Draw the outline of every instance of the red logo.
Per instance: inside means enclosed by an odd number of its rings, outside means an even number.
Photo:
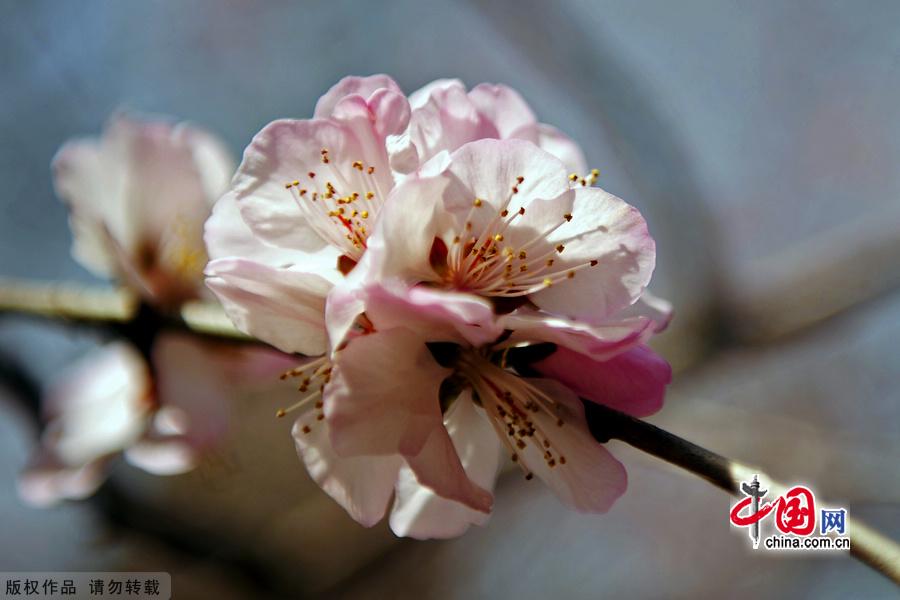
[[[786,534],[794,534],[800,536],[810,536],[816,528],[816,512],[814,495],[809,489],[803,486],[795,486],[776,499],[761,506],[751,507],[750,514],[742,515],[742,511],[753,504],[754,498],[749,496],[737,503],[730,512],[730,519],[733,524],[740,527],[749,527],[759,522],[775,510],[775,524],[779,531]],[[757,512],[752,512],[755,507]]]

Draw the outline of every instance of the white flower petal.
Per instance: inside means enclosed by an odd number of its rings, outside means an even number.
[[[39,457],[36,463],[29,466],[17,477],[16,486],[19,497],[29,505],[40,508],[52,506],[64,500],[78,500],[86,498],[93,494],[104,480],[106,475],[106,459],[93,461],[81,466],[69,467],[51,458]]]
[[[548,238],[550,244],[562,244],[564,249],[555,259],[554,269],[564,275],[569,270],[576,269],[573,279],[561,279],[557,284],[533,294],[530,298],[540,307],[550,312],[595,323],[611,318],[617,311],[630,305],[639,298],[650,279],[655,263],[655,243],[642,216],[637,210],[620,199],[598,188],[580,188],[576,190],[571,220],[552,233]],[[591,261],[597,261],[596,266],[589,266]]]
[[[328,343],[324,320],[325,298],[333,285],[320,275],[270,267],[249,260],[228,258],[212,261],[207,267],[207,284],[218,297],[229,317],[238,329],[271,344],[283,352],[293,352],[309,355],[321,355],[327,351]]]
[[[129,344],[117,341],[87,355],[60,377],[50,390],[46,401],[49,420],[42,442],[63,464],[74,467],[83,466],[102,457],[118,452],[131,445],[142,435],[147,425],[150,408],[150,381],[147,366],[140,354]]]
[[[369,527],[380,521],[384,515],[391,497],[402,461],[400,455],[342,457],[337,455],[331,446],[328,422],[310,419],[308,426],[302,417],[294,425],[292,433],[298,453],[313,480],[328,494],[345,509],[352,518],[364,526]],[[309,427],[308,432],[304,432],[304,426]]]
[[[431,489],[420,484],[412,470],[405,466],[400,471],[394,505],[390,517],[391,529],[399,536],[422,539],[455,537],[465,532],[471,524],[483,525],[489,517],[486,513],[474,510],[461,503],[441,497]],[[500,443],[482,410],[474,405],[471,399],[471,392],[467,389],[452,404],[445,415],[445,425],[468,478],[473,482],[488,491],[493,489],[499,465]]]
[[[367,99],[379,89],[387,89],[402,94],[400,87],[391,77],[381,74],[362,77],[358,76],[348,76],[343,78],[326,92],[318,101],[315,108],[314,118],[326,118],[331,117],[336,105],[347,96],[358,95]]]
[[[543,454],[546,449],[530,442],[520,453],[520,459],[532,473],[544,481],[564,504],[581,512],[605,513],[624,492],[627,486],[627,477],[624,466],[618,461],[598,442],[591,435],[585,423],[583,404],[572,391],[555,381],[544,379],[528,379],[527,382],[560,404],[563,426],[558,426],[556,417],[540,411],[531,415],[538,428],[546,434],[551,444],[549,449],[557,463],[551,468]],[[566,458],[563,464],[560,457]]]
[[[582,150],[573,140],[552,126],[541,123],[537,126],[538,136],[537,143],[539,147],[560,159],[571,173],[582,175],[586,174],[588,167]]]
[[[410,469],[415,475],[418,482],[443,498],[459,502],[472,509],[486,513],[490,511],[493,501],[492,495],[476,484],[472,482],[462,464],[456,448],[446,428],[442,425],[433,427],[419,454],[405,456]]]
[[[176,439],[162,439],[160,440],[142,440],[125,450],[124,455],[129,463],[151,474],[163,476],[181,474],[192,470],[197,464],[197,454],[186,442]]]
[[[219,258],[237,257],[247,259],[273,267],[287,268],[297,265],[308,267],[310,260],[320,260],[324,252],[312,253],[272,245],[258,238],[243,220],[233,190],[221,197],[215,205],[212,214],[206,222],[204,230],[204,237],[208,254],[211,260]],[[338,253],[330,252],[332,258],[328,267],[334,271]]]
[[[556,158],[529,142],[518,140],[481,140],[465,145],[453,154],[446,172],[453,182],[444,195],[444,207],[464,221],[471,211],[476,231],[483,222],[494,219],[498,210],[508,209],[511,215],[523,206],[527,207],[536,200],[551,200],[567,193],[569,189],[565,166]],[[470,210],[476,197],[495,210]]]
[[[501,139],[516,137],[537,143],[535,138],[537,122],[533,112],[518,92],[505,85],[482,83],[472,89],[469,96],[481,114],[495,126]]]
[[[652,335],[656,330],[654,321],[647,317],[633,317],[610,321],[595,325],[560,317],[524,307],[501,317],[498,325],[512,332],[500,347],[510,347],[522,342],[550,342],[567,348],[596,360],[608,359],[640,344]]]
[[[420,334],[406,329],[392,329],[355,338],[344,348],[335,353],[331,383],[325,388],[324,413],[331,428],[331,439],[337,453],[342,456],[388,454],[416,455],[420,452],[435,428],[443,428],[438,392],[442,381],[450,373],[435,362]]]
[[[73,255],[80,263],[98,276],[105,277],[115,274],[117,263],[108,246],[109,230],[117,231],[122,237],[127,237],[130,246],[132,232],[125,204],[121,199],[124,183],[124,162],[109,160],[102,142],[94,140],[77,140],[66,143],[53,158],[52,169],[56,193],[70,208],[70,225],[73,235]]]

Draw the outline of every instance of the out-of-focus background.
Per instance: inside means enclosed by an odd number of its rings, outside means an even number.
[[[659,260],[652,290],[674,301],[677,319],[657,345],[678,370],[665,408],[651,421],[722,453],[758,465],[782,481],[799,481],[900,539],[900,133],[900,4],[895,2],[781,1],[606,2],[590,0],[462,2],[260,2],[246,1],[72,2],[0,2],[0,277],[93,282],[71,257],[65,210],[52,192],[48,161],[68,137],[97,134],[111,111],[123,108],[187,118],[220,134],[237,154],[270,119],[311,116],[317,97],[343,75],[387,72],[409,92],[438,77],[506,83],[521,91],[539,117],[573,136],[602,173],[600,185],[642,209],[658,242]],[[384,525],[362,530],[310,482],[294,453],[287,422],[274,419],[265,389],[226,405],[235,427],[227,447],[191,475],[156,479],[121,464],[96,499],[45,510],[26,508],[15,495],[14,479],[37,439],[35,426],[12,389],[0,392],[0,570],[169,570],[177,597],[343,597],[538,598],[766,596],[893,597],[897,589],[847,556],[784,556],[750,551],[745,533],[730,530],[727,515],[732,500],[710,486],[617,443],[610,447],[629,468],[630,490],[606,517],[567,512],[543,486],[510,472],[499,482],[493,520],[454,541],[397,541]],[[0,319],[0,347],[42,385],[96,342],[89,335],[12,318]]]

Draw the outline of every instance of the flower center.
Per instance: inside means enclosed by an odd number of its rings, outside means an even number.
[[[531,470],[520,453],[530,445],[536,449],[550,469],[566,463],[566,458],[556,450],[552,441],[548,423],[554,423],[557,428],[564,426],[564,421],[560,416],[560,406],[558,402],[517,375],[492,363],[484,356],[474,351],[461,353],[457,368],[458,373],[470,383],[477,398],[486,412],[495,431],[511,453],[511,459],[521,467],[527,479],[533,478]]]
[[[208,261],[205,249],[198,233],[202,231],[202,222],[191,222],[186,217],[179,215],[174,221],[161,241],[159,251],[166,259],[167,263],[171,265],[176,275],[186,279],[198,281],[202,278],[203,269]]]
[[[575,277],[578,270],[599,265],[599,259],[572,261],[561,259],[568,238],[558,239],[555,244],[548,241],[549,236],[573,219],[573,213],[562,213],[556,221],[538,231],[522,222],[526,212],[525,205],[511,210],[512,202],[526,178],[518,176],[508,195],[500,204],[500,210],[487,220],[477,213],[490,209],[491,204],[480,198],[474,199],[461,229],[453,233],[449,244],[443,238],[435,238],[431,252],[431,264],[443,284],[449,287],[486,296],[503,297],[517,297],[527,295]],[[580,177],[574,174],[569,177],[572,186],[594,184],[599,173],[594,169],[588,176]]]
[[[302,180],[298,179],[285,184],[304,218],[326,242],[342,250],[344,254],[356,262],[363,255],[369,233],[366,222],[376,216],[384,201],[385,196],[376,176],[376,168],[357,159],[351,163],[335,164],[326,148],[321,150],[321,168],[318,172],[310,170]]]

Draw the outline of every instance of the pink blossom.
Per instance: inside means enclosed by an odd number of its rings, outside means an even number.
[[[645,342],[667,324],[672,308],[645,292],[655,263],[655,245],[638,210],[594,186],[597,173],[586,173],[578,146],[557,132],[538,123],[524,101],[508,87],[481,85],[469,92],[457,81],[437,81],[406,99],[389,77],[343,79],[320,100],[311,121],[276,121],[262,130],[248,147],[231,191],[222,198],[206,227],[208,283],[238,328],[282,350],[312,357],[282,376],[298,383],[299,400],[278,414],[297,413],[293,434],[300,455],[313,479],[360,523],[374,525],[390,510],[391,527],[399,535],[446,538],[488,518],[501,448],[505,448],[529,476],[541,477],[564,503],[584,512],[605,512],[626,487],[624,468],[588,433],[579,394],[641,416],[658,410],[671,373],[667,364],[646,348]],[[556,350],[529,366],[544,377],[521,377],[504,358],[535,343]],[[582,386],[575,367],[591,372],[591,386]]]
[[[270,351],[229,348],[163,331],[142,352],[123,340],[89,353],[57,381],[44,399],[46,428],[36,454],[20,479],[20,493],[29,502],[44,505],[66,498],[82,498],[92,493],[105,477],[107,464],[119,453],[134,465],[155,474],[173,474],[189,470],[224,437],[228,424],[227,408],[223,403],[236,374],[282,368],[282,356]],[[206,260],[201,231],[214,201],[226,188],[234,165],[222,144],[210,134],[188,125],[115,116],[100,139],[71,141],[58,152],[53,164],[56,189],[69,206],[76,258],[96,274],[109,277],[134,291],[151,310],[162,313],[179,309],[183,301],[202,295],[202,268]]]
[[[228,393],[229,379],[223,376],[223,350],[181,334],[165,334],[155,343],[152,359],[154,379],[148,362],[127,342],[111,343],[88,354],[59,376],[44,399],[44,416],[47,423],[39,449],[19,479],[19,494],[31,504],[45,506],[63,499],[79,499],[91,495],[105,478],[108,463],[122,453],[128,462],[151,473],[165,475],[181,473],[192,469],[203,455],[216,445],[227,429],[228,415],[221,398]],[[231,366],[246,364],[241,355],[230,352]]]
[[[119,114],[111,119],[101,138],[70,141],[60,149],[53,161],[54,182],[58,195],[69,205],[74,257],[98,276],[113,278],[132,288],[152,305],[173,306],[200,293],[206,255],[201,238],[202,226],[213,203],[226,190],[233,168],[232,158],[220,141],[209,133],[187,124],[174,124],[161,120],[139,120]]]

